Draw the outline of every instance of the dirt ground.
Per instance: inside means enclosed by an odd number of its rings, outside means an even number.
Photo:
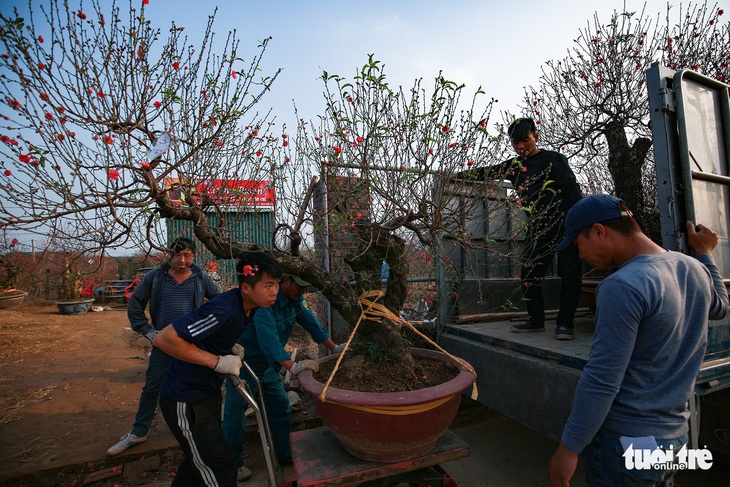
[[[38,300],[27,300],[20,308],[0,310],[0,486],[54,485],[59,486],[90,485],[127,486],[169,481],[181,458],[175,441],[159,413],[153,423],[147,442],[128,450],[118,457],[108,457],[105,450],[131,429],[144,379],[150,343],[130,329],[125,307],[73,316],[61,315],[53,302]],[[88,474],[106,469],[120,469],[127,463],[155,456],[160,458],[161,467],[144,472],[141,477],[109,480],[92,483],[85,479]],[[303,410],[294,415],[295,429],[321,426],[311,400],[302,392]],[[298,326],[289,345],[299,349],[298,358],[317,358],[317,347]],[[253,449],[261,449],[255,434],[247,437]]]
[[[69,316],[61,315],[53,302],[27,301],[18,309],[0,309],[0,485],[82,485],[85,473],[109,467],[113,468],[131,459],[124,454],[119,457],[108,457],[105,450],[131,429],[145,373],[150,346],[148,341],[130,329],[125,308]],[[117,481],[108,485],[134,485],[168,477],[180,461],[176,443],[158,411],[146,444],[128,450],[136,459],[155,454],[160,455],[162,465],[158,472],[146,474],[144,479],[128,480],[126,484]],[[316,344],[303,342],[300,357],[316,355]]]

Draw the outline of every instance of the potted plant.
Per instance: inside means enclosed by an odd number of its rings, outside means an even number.
[[[63,270],[61,276],[61,285],[59,291],[59,301],[55,302],[60,313],[66,315],[78,315],[83,314],[89,311],[94,300],[93,298],[82,297],[80,293],[83,287],[83,279],[79,267],[79,260],[84,256],[75,255],[68,251],[62,252],[63,262]]]

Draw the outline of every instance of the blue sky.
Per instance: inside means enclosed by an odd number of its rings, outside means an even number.
[[[563,57],[582,27],[598,12],[601,19],[607,21],[614,9],[622,10],[624,0],[587,1],[565,0],[522,0],[510,2],[502,0],[370,0],[366,2],[319,0],[221,0],[206,2],[195,0],[149,0],[145,15],[164,31],[173,21],[184,28],[194,45],[201,38],[209,15],[218,7],[214,30],[222,43],[228,31],[235,29],[240,39],[244,58],[249,60],[257,51],[258,40],[272,36],[264,61],[264,72],[271,72],[280,67],[284,70],[262,105],[272,107],[279,122],[294,123],[293,99],[301,115],[308,119],[323,111],[321,70],[351,78],[372,52],[384,64],[391,85],[411,85],[414,79],[421,78],[429,82],[442,70],[447,79],[467,85],[467,93],[472,94],[481,84],[488,96],[500,100],[496,109],[514,111],[521,98],[524,86],[536,84],[542,64],[548,60]],[[14,6],[27,10],[27,0],[4,0],[0,9],[5,14]],[[654,13],[665,12],[666,0],[648,0],[647,11]],[[626,0],[628,10],[641,10],[645,0]],[[721,0],[718,4],[730,6],[730,0]],[[143,0],[133,0],[132,5],[141,6]],[[35,6],[48,0],[31,0]],[[111,5],[111,0],[100,0],[103,5]],[[126,0],[120,0],[118,4],[126,8]],[[85,2],[85,8],[91,11],[89,2]]]

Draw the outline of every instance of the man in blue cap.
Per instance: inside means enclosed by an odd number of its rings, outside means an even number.
[[[688,440],[688,401],[707,346],[708,319],[721,319],[726,315],[729,304],[727,291],[711,254],[718,241],[716,233],[704,226],[687,222],[687,241],[696,258],[663,249],[644,234],[623,201],[611,195],[599,194],[583,198],[570,209],[565,220],[566,235],[555,251],[576,245],[581,257],[600,270],[617,269],[596,288],[595,332],[589,358],[576,389],[573,406],[562,435],[560,445],[549,463],[553,486],[568,486],[577,466],[578,454],[582,453],[586,480],[590,486],[635,485],[670,485],[674,471],[663,468],[639,469],[625,457],[633,449],[663,450],[677,452]]]
[[[289,438],[292,428],[292,411],[289,399],[279,372],[283,367],[294,376],[307,369],[317,371],[319,367],[315,360],[293,361],[285,348],[294,327],[297,323],[305,329],[316,343],[321,344],[335,353],[341,351],[342,347],[335,344],[307,305],[303,295],[311,287],[310,283],[295,275],[284,273],[281,278],[280,287],[275,304],[269,308],[259,310],[254,317],[252,325],[244,331],[238,342],[246,351],[246,361],[260,381],[275,453],[282,464],[292,461]],[[224,409],[223,430],[228,446],[236,459],[239,482],[248,478],[253,474],[245,464],[242,452],[246,432],[245,401],[228,383]],[[254,395],[259,391],[256,383],[246,370],[242,368],[240,377],[248,383]]]

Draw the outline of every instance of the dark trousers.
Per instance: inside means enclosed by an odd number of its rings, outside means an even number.
[[[545,320],[545,305],[542,286],[545,277],[554,259],[554,248],[563,236],[564,232],[561,225],[552,224],[553,229],[543,227],[538,230],[533,224],[528,230],[524,257],[525,261],[521,269],[521,276],[524,292],[523,296],[526,301],[526,305],[530,321],[536,324],[543,324]],[[557,259],[557,268],[558,274],[561,279],[559,312],[556,321],[558,325],[563,325],[572,328],[575,312],[579,302],[581,281],[581,261],[576,245],[571,245],[566,249],[559,253]]]
[[[237,470],[234,459],[224,439],[221,427],[221,395],[215,395],[196,402],[182,402],[160,398],[160,409],[168,426],[183,450],[185,458],[179,467],[171,486],[177,487],[224,486],[236,487]]]

